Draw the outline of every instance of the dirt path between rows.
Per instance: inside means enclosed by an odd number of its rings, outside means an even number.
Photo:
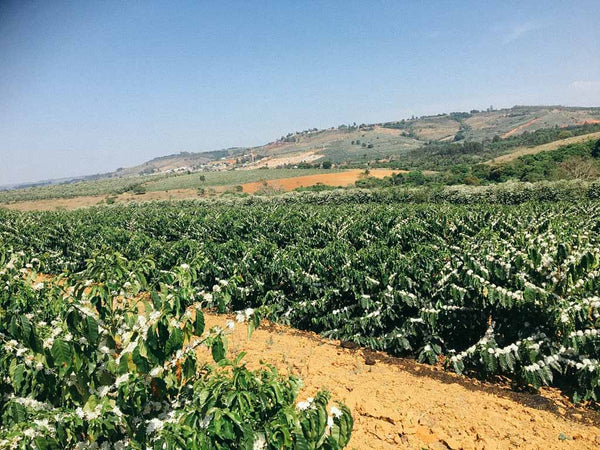
[[[312,396],[320,389],[328,389],[335,399],[343,401],[352,411],[355,423],[349,449],[395,449],[399,448],[422,449],[494,449],[498,448],[557,449],[591,449],[600,447],[600,415],[588,409],[576,408],[555,390],[546,389],[539,394],[516,393],[506,387],[480,382],[406,359],[392,358],[382,353],[360,349],[354,350],[341,348],[338,341],[326,340],[313,333],[297,331],[287,327],[265,323],[248,340],[245,326],[238,324],[228,339],[228,350],[231,356],[243,351],[247,353],[244,360],[249,368],[258,368],[262,362],[274,365],[281,373],[298,375],[305,381],[299,400]],[[207,326],[224,325],[227,316],[205,313]],[[373,361],[375,365],[366,365],[365,355]]]

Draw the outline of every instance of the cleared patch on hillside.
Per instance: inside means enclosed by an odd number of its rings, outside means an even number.
[[[278,190],[287,191],[293,190],[300,187],[307,187],[322,184],[330,186],[348,186],[353,184],[358,180],[365,176],[364,170],[358,169],[353,169],[341,172],[337,172],[278,179],[247,183],[242,185],[244,192],[254,193],[266,187]],[[372,169],[369,175],[378,178],[382,178],[390,176],[394,173],[405,173],[405,171],[386,169]]]
[[[453,138],[460,129],[460,124],[456,120],[446,117],[439,117],[441,118],[425,119],[415,122],[411,127],[412,132],[416,134],[421,141],[432,141],[439,140],[451,137]]]
[[[575,407],[554,390],[546,389],[539,394],[515,393],[506,386],[483,383],[407,359],[393,358],[383,353],[360,349],[343,349],[339,342],[325,339],[313,333],[300,331],[266,322],[248,339],[245,325],[238,324],[228,339],[228,350],[230,357],[245,351],[244,363],[254,370],[263,364],[273,364],[282,374],[299,376],[305,382],[299,396],[299,402],[315,395],[318,390],[325,389],[331,392],[333,399],[342,401],[351,409],[355,422],[352,439],[348,448],[365,449],[429,448],[433,449],[530,448],[561,449],[571,448],[590,449],[600,446],[599,413]],[[205,313],[207,326],[223,326],[227,316]]]
[[[270,157],[264,158],[253,164],[251,164],[251,168],[256,168],[265,167],[274,168],[287,165],[293,165],[305,162],[312,162],[317,160],[323,157],[323,155],[314,153],[316,151],[310,151],[297,154],[293,154],[280,157]]]
[[[502,134],[502,138],[506,138],[511,136],[524,130],[532,125],[539,120],[539,118],[535,118],[531,120],[514,128],[506,133]]]
[[[514,149],[511,153],[499,156],[484,163],[487,164],[499,164],[509,162],[522,156],[536,154],[545,151],[557,150],[560,147],[571,144],[583,142],[593,139],[600,139],[600,132],[595,133],[592,133],[568,138],[533,147],[519,147]]]

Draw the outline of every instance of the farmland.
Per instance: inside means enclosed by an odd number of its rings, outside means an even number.
[[[598,124],[591,123],[539,129],[549,118],[513,113],[502,126],[504,136],[480,142],[452,142],[452,133],[472,133],[467,121],[485,114],[430,117],[419,121],[347,128],[296,138],[303,152],[286,140],[275,144],[251,167],[228,168],[227,164],[244,165],[248,154],[209,162],[186,153],[186,161],[212,166],[180,171],[172,157],[156,159],[168,172],[139,175],[123,170],[115,177],[0,192],[0,310],[0,448],[83,448],[87,445],[118,448],[312,448],[316,449],[424,447],[475,448],[482,446],[558,446],[563,440],[576,440],[581,448],[594,448],[599,440],[600,350],[600,202]],[[470,415],[455,413],[466,405],[485,404]],[[535,437],[528,436],[528,419],[537,423]],[[313,139],[333,140],[316,151]],[[414,137],[436,139],[420,147]],[[316,162],[295,161],[310,154]],[[298,165],[269,168],[284,161]],[[505,418],[502,427],[488,425]]]
[[[600,449],[600,82],[597,59],[599,9],[590,1],[564,2],[437,2],[177,2],[0,2],[0,74],[0,450],[375,450]]]
[[[160,191],[173,189],[177,189],[240,185],[252,182],[258,182],[275,179],[328,173],[337,171],[318,169],[305,169],[301,170],[295,169],[261,169],[256,170],[244,170],[215,172],[197,173],[167,178],[146,184],[149,191]]]
[[[598,108],[518,107],[496,111],[451,113],[377,124],[343,125],[324,130],[313,129],[288,134],[273,142],[258,147],[234,148],[203,153],[182,152],[153,159],[135,167],[119,169],[110,173],[42,183],[36,186],[0,191],[0,203],[15,209],[69,209],[105,203],[193,198],[245,192],[271,195],[283,191],[323,184],[329,186],[347,186],[360,180],[360,187],[385,186],[387,182],[378,182],[385,170],[398,172],[413,171],[407,178],[391,180],[393,184],[483,184],[510,180],[533,181],[578,178],[587,167],[586,179],[598,173],[598,152],[591,149],[599,137]],[[558,155],[567,146],[581,148],[580,152],[571,152],[558,158],[548,154]],[[363,183],[361,171],[371,171],[372,177]],[[536,162],[539,154],[558,160]]]
[[[170,190],[179,189],[216,188],[223,186],[231,187],[250,182],[255,182],[280,178],[335,172],[331,170],[315,169],[267,169],[263,170],[251,170],[200,172],[180,175],[167,175],[163,174],[104,179],[92,181],[82,181],[73,183],[4,191],[0,191],[0,203],[42,200],[58,198],[74,198],[88,196],[100,199],[106,196],[114,196],[126,193],[132,193],[136,187],[143,186],[144,191],[155,192],[165,192]]]
[[[253,329],[262,317],[301,330],[310,330],[321,336],[448,369],[450,372],[492,381],[501,377],[522,388],[535,389],[551,385],[576,402],[596,402],[600,393],[599,338],[600,204],[593,197],[593,189],[568,202],[569,190],[550,196],[548,187],[539,194],[559,201],[531,201],[536,191],[523,190],[489,197],[491,203],[401,203],[361,191],[325,196],[324,193],[255,200],[214,201],[115,206],[63,212],[0,212],[1,273],[8,290],[1,307],[6,313],[0,322],[3,342],[2,391],[8,394],[1,405],[6,424],[14,424],[2,437],[17,435],[24,418],[50,421],[27,406],[53,399],[53,411],[57,408],[77,423],[77,407],[83,411],[118,407],[124,418],[111,416],[96,425],[104,431],[119,424],[114,440],[132,439],[144,443],[150,422],[161,427],[155,442],[169,442],[170,423],[185,424],[192,413],[189,408],[201,408],[195,398],[180,397],[185,383],[205,386],[211,382],[227,384],[227,375],[218,371],[209,381],[193,368],[203,367],[195,352],[176,353],[194,339],[211,349],[216,361],[224,361],[222,329],[207,334],[188,307],[214,308],[217,312],[252,311],[250,325]],[[322,427],[303,413],[325,417],[328,397],[321,402],[325,416],[318,415],[313,408],[297,410],[294,420],[276,425],[288,430],[290,440],[326,436],[343,446],[349,439],[347,424],[352,420],[342,405],[333,411],[334,428]],[[233,418],[215,410],[211,417],[220,417],[202,436],[225,439],[276,439],[272,427],[279,419],[274,409],[266,422],[246,415],[238,426]],[[147,405],[141,396],[138,410],[129,417],[119,402],[132,389],[146,397],[159,381],[147,375],[153,367],[163,367],[165,390],[159,390],[169,404],[155,413],[144,412]],[[30,281],[33,272],[60,279],[58,284]],[[301,436],[291,423],[308,423],[317,430]],[[113,393],[104,400],[80,386],[92,386]],[[284,410],[296,401],[297,389],[281,387],[291,393],[281,405]],[[48,392],[38,377],[51,376],[58,391]],[[89,336],[90,317],[108,330]],[[143,312],[116,298],[143,299]],[[86,378],[78,381],[72,378],[78,367],[88,367]],[[158,342],[142,344],[138,337],[157,333]],[[285,387],[286,379],[270,374],[269,382]],[[206,419],[207,409],[193,410],[199,421]],[[43,427],[31,432],[39,439],[45,434]],[[76,428],[93,438],[93,429]],[[137,320],[156,328],[140,329]],[[121,384],[127,372],[134,382]],[[32,319],[47,323],[33,328]],[[143,424],[132,419],[142,413]]]

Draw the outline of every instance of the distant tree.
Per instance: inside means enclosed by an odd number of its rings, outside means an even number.
[[[464,177],[464,183],[467,185],[478,185],[480,184],[480,180],[476,177],[472,175],[468,175]]]
[[[328,160],[322,162],[322,168],[325,169],[331,169],[332,165],[332,162]]]
[[[147,190],[145,186],[141,184],[138,184],[134,186],[131,189],[134,194],[139,195],[143,194],[147,192]]]
[[[492,142],[497,142],[501,141],[502,138],[497,134],[493,136]]]
[[[408,182],[412,184],[421,185],[425,184],[426,180],[425,175],[420,171],[412,171],[408,173],[406,177]]]
[[[465,139],[465,136],[463,130],[459,130],[461,131],[457,132],[454,138],[454,141],[459,141]]]
[[[597,158],[599,158],[600,156],[600,139],[597,141],[596,141],[595,145],[594,145],[591,153],[592,157]]]
[[[570,131],[566,130],[562,130],[558,135],[558,139],[565,139],[573,136],[573,135]]]
[[[205,175],[200,175],[198,178],[199,181],[201,182],[205,182],[206,180],[206,179]]]
[[[579,155],[566,160],[559,164],[558,171],[559,178],[577,179],[590,180],[598,178],[600,175],[600,171],[597,163],[593,159],[580,157]]]

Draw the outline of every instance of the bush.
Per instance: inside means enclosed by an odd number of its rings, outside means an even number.
[[[241,358],[229,362],[225,357],[226,327],[205,330],[204,316],[198,304],[191,304],[196,269],[184,264],[164,273],[162,283],[168,283],[169,289],[146,292],[146,278],[153,267],[151,260],[130,263],[120,255],[104,253],[90,259],[82,274],[62,274],[60,281],[32,285],[32,280],[17,276],[27,263],[20,255],[7,255],[11,262],[7,271],[0,272],[0,281],[8,290],[0,294],[0,310],[7,313],[0,316],[0,330],[7,343],[0,346],[0,448],[127,448],[254,449],[309,448],[328,450],[344,448],[350,439],[353,421],[348,409],[340,403],[328,409],[330,394],[321,391],[312,399],[297,403],[299,379],[281,377],[273,368],[250,371],[241,364]],[[251,332],[260,322],[257,312],[247,309],[242,315]],[[215,364],[199,360],[198,346],[208,346]]]
[[[139,195],[144,194],[147,192],[147,188],[144,185],[140,184],[135,184],[131,189],[131,190],[135,195]]]

